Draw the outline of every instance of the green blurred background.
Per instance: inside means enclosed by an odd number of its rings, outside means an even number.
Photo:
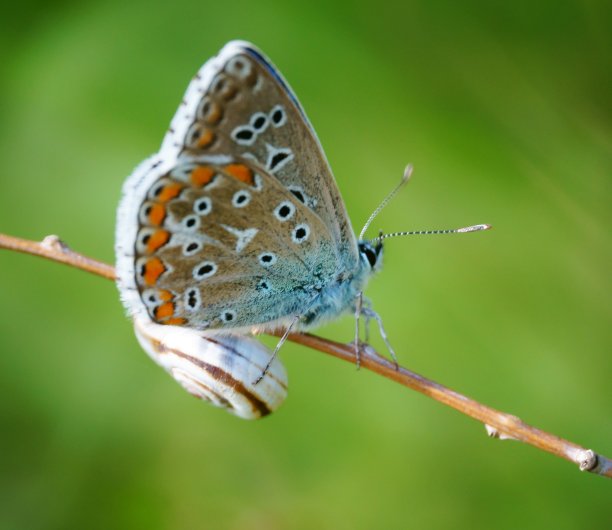
[[[138,162],[156,150],[190,78],[207,58],[233,37],[251,40],[268,54],[293,86],[320,136],[357,230],[410,161],[416,166],[412,183],[374,224],[373,231],[449,227],[488,221],[496,228],[485,234],[391,240],[386,247],[386,268],[367,289],[405,366],[536,425],[612,457],[611,323],[612,73],[611,2],[426,2],[379,3],[254,1],[61,1],[5,4],[1,25],[0,231],[35,240],[54,232],[85,254],[112,262],[115,211],[122,182]],[[139,349],[111,282],[32,257],[1,252],[0,257],[0,528],[5,529],[170,529],[537,528],[574,529],[611,527],[612,484],[603,478],[582,474],[568,463],[521,444],[488,440],[481,425],[435,402],[367,372],[289,343],[281,352],[291,380],[289,400],[276,414],[260,422],[245,422],[190,398]],[[319,332],[345,342],[353,335],[349,317]]]

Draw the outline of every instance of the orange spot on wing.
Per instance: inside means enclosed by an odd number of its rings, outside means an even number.
[[[166,302],[155,308],[154,315],[156,319],[162,319],[172,317],[174,313],[174,302]]]
[[[187,319],[179,317],[172,317],[162,322],[162,324],[167,325],[183,325],[187,323]]]
[[[160,193],[156,199],[160,202],[166,202],[178,196],[183,187],[183,185],[179,183],[174,182],[165,186]]]
[[[159,290],[157,294],[158,294],[159,299],[165,302],[172,300],[174,297],[172,293],[170,291],[166,290]]]
[[[213,132],[209,129],[205,129],[202,133],[199,139],[197,144],[199,148],[204,148],[211,144],[214,140],[215,137]]]
[[[161,226],[164,220],[166,215],[166,211],[164,206],[160,204],[151,205],[148,217],[151,224],[155,226]]]
[[[224,167],[226,172],[240,181],[254,186],[254,174],[252,170],[246,166],[242,164],[231,164]]]
[[[155,257],[151,258],[145,263],[143,277],[146,284],[150,286],[155,284],[159,277],[167,270],[160,258]]]
[[[155,251],[167,243],[170,237],[170,233],[165,230],[156,230],[150,237],[147,243],[147,250],[150,254]]]
[[[197,166],[191,173],[191,182],[196,186],[200,187],[205,185],[211,182],[216,172],[212,168],[205,166]]]

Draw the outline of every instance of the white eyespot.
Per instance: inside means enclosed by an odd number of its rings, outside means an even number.
[[[200,220],[199,216],[195,215],[189,215],[184,218],[181,222],[182,226],[187,230],[191,231],[195,231],[200,225]]]
[[[189,128],[185,137],[185,144],[190,147],[197,148],[203,148],[208,146],[214,141],[214,135],[210,129],[203,127],[201,123],[195,122]]]
[[[171,179],[164,177],[155,182],[151,187],[148,192],[148,197],[152,200],[157,201],[159,197],[167,186],[174,184],[174,183]]]
[[[265,144],[268,151],[267,159],[266,163],[266,167],[271,173],[275,173],[281,169],[294,158],[293,152],[288,148],[278,148],[269,144]]]
[[[196,110],[196,119],[205,121],[209,124],[215,124],[221,119],[222,115],[222,111],[220,105],[208,97],[204,97],[200,102]]]
[[[251,72],[252,68],[251,64],[245,57],[241,56],[237,56],[228,61],[225,69],[228,73],[240,79],[244,79],[248,77]]]
[[[195,311],[200,307],[201,303],[201,298],[199,289],[194,287],[186,289],[184,296],[184,306],[187,312],[191,312]]]
[[[202,216],[207,215],[212,211],[212,201],[210,197],[201,197],[195,201],[193,209],[195,213]]]
[[[142,205],[139,211],[139,220],[140,224],[147,225],[149,224],[149,216],[152,211],[153,205],[154,203],[147,201],[142,204]]]
[[[209,261],[205,261],[200,263],[193,268],[193,278],[199,281],[210,277],[214,275],[218,268],[216,263]]]
[[[196,119],[203,120],[206,115],[207,115],[211,105],[212,101],[208,96],[204,96],[201,100],[198,105],[196,111]]]
[[[269,120],[267,115],[261,112],[256,112],[251,116],[250,121],[250,125],[259,135],[266,130],[269,124]]]
[[[286,123],[287,119],[286,113],[284,107],[281,105],[277,105],[273,107],[269,114],[270,121],[274,127],[281,127]]]
[[[296,208],[294,204],[289,201],[283,201],[275,208],[274,213],[275,217],[282,222],[286,221],[292,218],[295,213]]]
[[[185,256],[192,256],[196,254],[201,250],[203,246],[201,242],[197,241],[191,241],[187,243],[182,247],[182,254]]]
[[[232,201],[232,205],[237,208],[241,208],[245,207],[249,204],[251,200],[251,196],[249,192],[245,190],[238,190],[233,196]]]
[[[141,298],[147,308],[152,309],[159,304],[160,300],[156,290],[152,289],[147,289],[141,293]]]
[[[277,262],[277,257],[274,253],[268,252],[264,252],[259,255],[258,258],[260,264],[265,267],[269,267]]]
[[[147,245],[149,241],[155,230],[151,228],[142,228],[138,233],[136,241],[136,249],[141,255],[147,251]]]
[[[210,85],[210,90],[212,93],[216,93],[222,96],[226,96],[228,92],[232,89],[233,83],[231,79],[222,73],[219,73],[213,80]]]
[[[237,315],[236,311],[227,309],[221,313],[220,317],[223,322],[228,323],[229,323],[235,320]]]
[[[293,229],[292,234],[292,239],[294,243],[300,244],[308,239],[310,232],[310,227],[306,224],[299,224]]]
[[[253,128],[249,126],[239,126],[234,129],[231,133],[231,137],[234,141],[240,145],[244,145],[249,146],[253,144],[257,137],[257,134]]]

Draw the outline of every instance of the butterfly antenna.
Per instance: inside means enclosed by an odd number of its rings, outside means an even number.
[[[420,231],[406,231],[383,234],[370,241],[374,244],[382,241],[387,238],[412,235],[425,235],[440,234],[463,233],[473,232],[477,231],[488,230],[492,228],[492,226],[487,224],[479,224],[455,229],[418,230]]]
[[[373,221],[380,212],[408,181],[412,174],[413,168],[412,164],[406,165],[406,167],[402,178],[400,182],[383,200],[370,216],[365,224],[362,229],[359,235],[359,240],[362,240],[365,233]]]

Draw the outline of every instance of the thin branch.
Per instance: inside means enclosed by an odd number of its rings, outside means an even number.
[[[382,357],[370,347],[366,347],[361,356],[361,366],[419,392],[455,409],[483,423],[489,435],[494,438],[518,440],[577,464],[580,470],[612,478],[612,461],[600,454],[524,423],[520,418],[489,407],[402,367],[396,368],[395,364]],[[73,251],[56,236],[48,236],[41,242],[30,241],[0,234],[0,248],[36,255],[75,267],[111,280],[115,280],[115,272],[113,267]],[[339,343],[308,334],[293,333],[289,335],[289,340],[354,364],[355,358],[353,346]]]
[[[114,281],[116,279],[114,267],[83,255],[72,250],[55,235],[48,235],[40,242],[32,241],[14,237],[0,233],[0,247],[18,252],[40,256],[50,260],[66,264],[71,266],[103,277]]]

